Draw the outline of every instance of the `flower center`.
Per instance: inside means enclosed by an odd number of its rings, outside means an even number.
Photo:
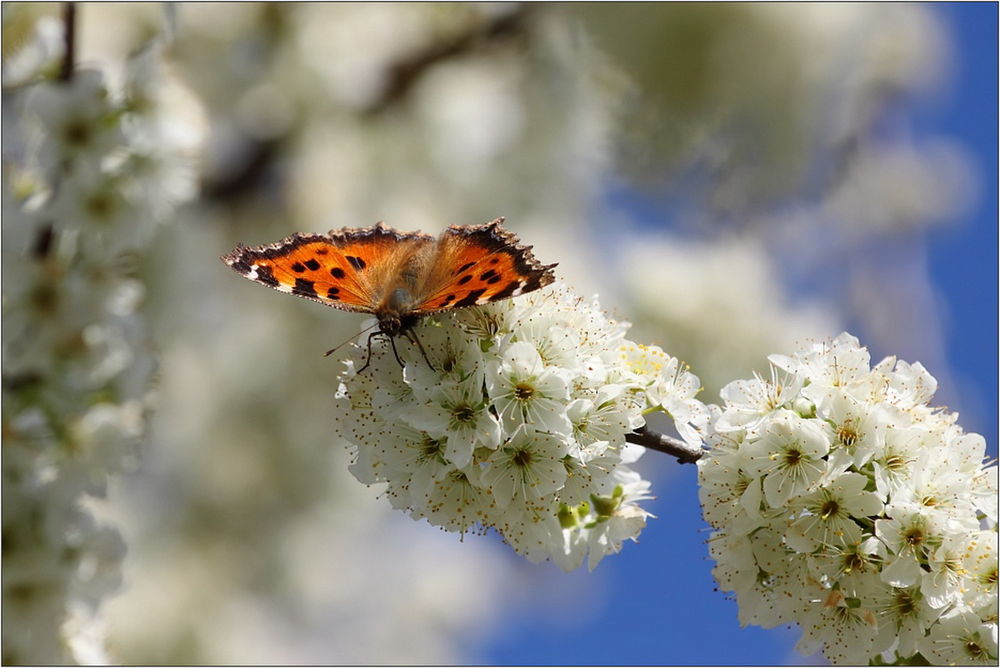
[[[894,606],[899,616],[905,616],[913,614],[916,610],[916,605],[913,596],[908,592],[902,591],[897,594],[894,602]]]
[[[86,123],[78,120],[74,120],[67,124],[63,130],[63,139],[69,145],[77,147],[87,145],[89,138],[89,129]]]
[[[532,462],[532,455],[530,451],[521,449],[515,452],[512,459],[514,463],[521,467],[526,467]]]
[[[472,421],[475,416],[475,412],[471,407],[464,405],[454,407],[453,414],[454,418],[459,422],[466,423]]]
[[[904,534],[904,541],[911,546],[918,546],[922,544],[925,538],[922,528],[914,527],[907,530]]]
[[[515,386],[514,395],[516,399],[523,401],[529,400],[535,392],[534,388],[526,384],[522,383]]]
[[[784,456],[784,461],[787,466],[796,466],[804,459],[803,454],[800,450],[792,448],[785,451]]]
[[[54,311],[58,303],[58,299],[59,295],[54,286],[47,282],[37,284],[31,293],[30,300],[33,306],[40,312],[47,313]]]
[[[843,573],[849,573],[854,571],[865,572],[867,563],[863,555],[857,552],[852,552],[843,556]]]
[[[839,505],[836,500],[831,499],[826,501],[822,506],[820,510],[820,517],[824,520],[826,520],[833,516],[837,515],[839,511]]]
[[[892,455],[885,460],[885,465],[887,469],[892,470],[899,470],[904,468],[906,464],[906,460],[902,457],[898,455]]]
[[[436,440],[428,437],[421,443],[421,450],[424,456],[429,457],[438,455],[441,451],[441,441]]]
[[[968,640],[965,644],[965,648],[967,653],[970,657],[978,658],[982,657],[985,653],[982,647],[976,642],[972,640]]]
[[[454,470],[448,473],[449,478],[453,483],[460,484],[464,484],[469,483],[466,474],[461,471]]]
[[[109,193],[99,192],[86,199],[85,204],[85,208],[90,215],[97,219],[106,219],[113,213],[114,203]]]
[[[850,448],[854,446],[859,438],[859,435],[857,431],[853,426],[852,421],[846,421],[838,430],[838,437],[842,444],[848,448]]]

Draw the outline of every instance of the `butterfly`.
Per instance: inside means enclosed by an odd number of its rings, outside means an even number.
[[[516,235],[502,227],[503,217],[482,225],[449,226],[438,238],[420,232],[404,233],[380,223],[372,227],[335,229],[326,234],[297,233],[271,244],[253,247],[241,245],[220,258],[236,272],[253,281],[339,309],[375,315],[379,329],[368,337],[369,363],[372,335],[381,334],[388,336],[400,365],[393,338],[402,334],[423,350],[411,330],[420,319],[430,314],[498,301],[537,290],[554,281],[553,265],[543,265],[533,257],[530,246],[521,245]]]

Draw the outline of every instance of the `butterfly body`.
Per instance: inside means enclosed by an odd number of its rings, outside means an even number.
[[[484,225],[451,226],[437,238],[425,234],[400,232],[381,223],[369,228],[346,228],[323,235],[298,233],[273,244],[251,247],[240,245],[221,259],[235,271],[256,282],[339,309],[372,314],[378,319],[379,331],[391,337],[407,333],[423,316],[448,310],[489,303],[533,291],[554,281],[553,265],[543,265],[533,258],[531,247],[520,245],[516,236],[502,227],[502,217]]]
[[[374,313],[379,321],[380,331],[394,337],[409,329],[418,322],[420,318],[412,312],[414,304],[414,300],[411,293],[406,288],[398,287],[375,309]]]

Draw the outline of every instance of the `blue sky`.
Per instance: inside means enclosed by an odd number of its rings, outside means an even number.
[[[545,596],[527,597],[497,627],[503,630],[476,653],[483,663],[520,664],[784,664],[808,661],[791,650],[799,631],[738,628],[735,604],[716,591],[704,542],[706,535],[698,504],[695,469],[650,452],[642,463],[658,497],[648,508],[657,516],[641,535],[641,544],[627,544],[621,554],[607,558],[594,573],[564,574],[553,565],[531,566],[511,553],[510,558],[532,572]],[[949,360],[962,387],[957,402],[948,406],[973,420],[962,424],[985,435],[992,455],[997,455],[998,211],[997,176],[997,10],[995,2],[935,5],[953,33],[956,55],[952,86],[940,105],[917,105],[910,112],[916,135],[949,135],[964,144],[974,159],[981,181],[980,198],[958,224],[932,230],[928,240],[931,276],[945,306]],[[588,593],[576,597],[573,592],[582,588]]]

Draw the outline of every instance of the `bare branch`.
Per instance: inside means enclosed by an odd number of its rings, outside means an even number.
[[[387,80],[381,95],[369,105],[365,111],[366,115],[375,115],[384,110],[405,96],[417,81],[433,66],[441,62],[471,53],[514,36],[523,30],[531,8],[523,4],[512,11],[471,27],[469,30],[446,41],[437,43],[389,66]]]
[[[71,81],[75,64],[76,20],[76,2],[65,2],[63,8],[64,40],[65,45],[63,57],[59,75],[59,80],[65,82]]]
[[[681,440],[651,431],[645,427],[641,427],[626,435],[626,441],[635,444],[673,456],[681,463],[693,463],[702,457],[703,450],[693,447]]]

